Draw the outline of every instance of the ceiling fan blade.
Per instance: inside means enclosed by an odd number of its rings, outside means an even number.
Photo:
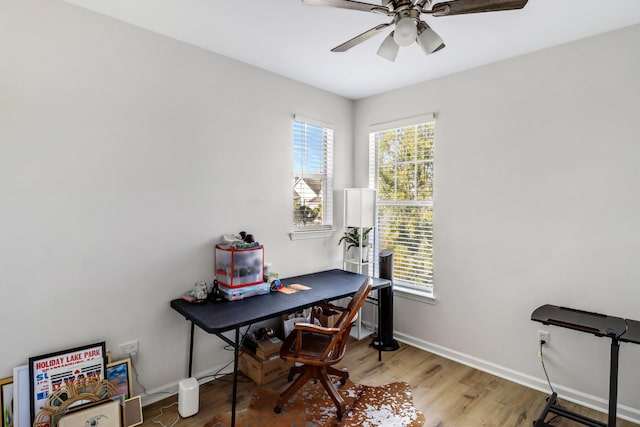
[[[527,4],[528,0],[453,0],[435,4],[430,11],[425,11],[436,16],[445,16],[465,14],[521,9]]]
[[[416,41],[426,55],[436,52],[440,50],[445,47],[444,42],[440,36],[423,21],[420,21],[418,28],[418,35]]]
[[[343,52],[372,37],[387,28],[392,23],[385,23],[377,26],[368,30],[363,33],[336,47],[330,50],[333,52]]]
[[[353,0],[302,0],[303,4],[312,5],[326,6],[330,6],[340,8],[370,12],[376,11],[381,12],[386,12],[389,10],[379,5],[365,3]]]
[[[391,32],[384,40],[377,52],[378,55],[392,62],[394,62],[398,54],[399,50],[399,46],[395,42],[394,37],[394,32]]]

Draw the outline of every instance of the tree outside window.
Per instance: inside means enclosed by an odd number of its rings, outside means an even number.
[[[294,119],[293,128],[293,222],[296,229],[301,230],[309,230],[331,228],[332,224],[333,160],[332,156],[333,148],[333,129],[327,126],[298,118]]]
[[[434,124],[432,119],[419,124],[385,129],[370,133],[370,185],[377,190],[377,217],[376,238],[377,252],[383,249],[392,249],[394,253],[394,284],[432,292],[433,286],[433,171]]]

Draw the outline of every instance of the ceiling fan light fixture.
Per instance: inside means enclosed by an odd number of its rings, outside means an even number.
[[[377,54],[393,62],[396,58],[399,48],[411,45],[415,40],[427,56],[446,47],[442,38],[424,22],[419,19],[424,13],[434,17],[514,10],[524,8],[529,0],[375,0],[376,4],[360,0],[302,0],[304,4],[321,5],[381,14],[393,18],[391,22],[374,27],[332,49],[331,52],[343,52],[361,43],[384,30],[388,26],[395,24],[395,31],[384,40]]]
[[[392,62],[394,62],[397,57],[399,51],[399,47],[396,43],[394,39],[394,31],[388,35],[380,46],[377,52],[378,55]]]
[[[408,46],[414,42],[416,38],[418,32],[417,27],[417,23],[415,19],[411,17],[402,17],[396,24],[393,38],[394,36],[395,43],[399,46]]]
[[[424,22],[420,22],[418,29],[418,34],[416,39],[418,44],[422,49],[426,55],[433,53],[445,47],[444,42],[440,36],[434,31]]]

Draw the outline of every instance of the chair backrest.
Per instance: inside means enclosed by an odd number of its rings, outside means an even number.
[[[344,355],[346,348],[346,344],[348,340],[353,322],[355,317],[365,301],[372,287],[371,279],[367,277],[358,290],[353,296],[350,302],[336,323],[336,328],[340,328],[340,332],[335,335],[331,343],[323,354],[322,359],[327,361],[334,362],[341,360]]]

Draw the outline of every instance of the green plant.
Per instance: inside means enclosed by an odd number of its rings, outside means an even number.
[[[343,244],[341,243],[346,242],[347,246],[347,250],[353,247],[359,247],[361,242],[363,247],[368,246],[368,235],[372,228],[370,227],[363,229],[362,234],[362,240],[360,243],[360,228],[354,227],[350,227],[339,240],[338,245]]]

